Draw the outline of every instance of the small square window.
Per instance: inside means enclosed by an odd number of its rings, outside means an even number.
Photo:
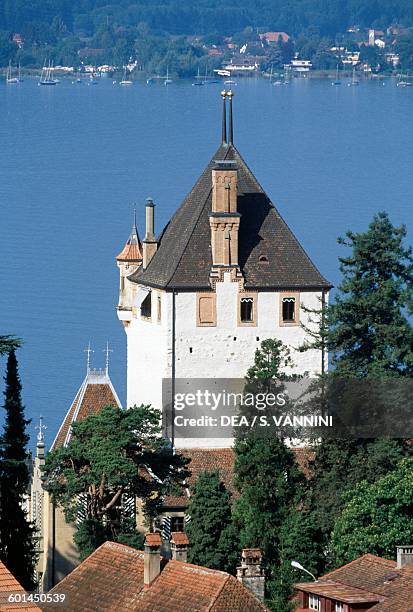
[[[240,319],[242,323],[249,323],[253,322],[253,309],[254,305],[252,297],[244,297],[240,299]]]
[[[176,532],[183,532],[184,530],[184,526],[185,520],[184,522],[184,517],[178,516],[173,516],[175,517],[171,517],[171,524],[170,522],[171,533]]]
[[[338,602],[336,601],[335,603],[334,612],[344,612],[344,604],[342,602]]]

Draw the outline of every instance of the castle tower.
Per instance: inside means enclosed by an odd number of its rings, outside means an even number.
[[[34,525],[36,529],[36,548],[38,555],[36,566],[36,578],[40,585],[42,583],[44,568],[44,493],[42,485],[43,481],[42,471],[42,467],[45,463],[45,452],[44,431],[47,427],[43,423],[43,417],[39,416],[39,424],[35,427],[38,431],[37,435],[36,454],[33,462],[31,478],[29,502],[29,519]]]
[[[134,220],[131,232],[122,250],[116,258],[117,263],[120,275],[118,311],[119,318],[127,325],[131,317],[131,313],[136,289],[136,285],[128,281],[128,276],[134,272],[142,265],[143,259],[143,254],[142,245],[139,236],[136,223],[136,206],[134,212]]]
[[[234,143],[233,92],[222,92],[223,104],[222,137],[220,145],[196,183],[156,241],[153,226],[153,206],[147,213],[147,241],[149,250],[144,264],[127,276],[127,282],[137,287],[127,315],[127,405],[149,404],[162,410],[165,404],[161,389],[165,378],[172,382],[172,390],[177,379],[206,379],[229,378],[242,379],[253,362],[255,351],[266,338],[277,338],[290,348],[297,374],[318,374],[321,370],[322,356],[319,350],[300,352],[296,349],[309,339],[301,323],[314,329],[306,308],[319,308],[320,300],[327,300],[330,283],[320,274],[243,159]],[[172,427],[167,433],[177,448],[230,447],[233,440],[215,439],[178,439]],[[118,316],[125,324],[125,312],[118,309]]]
[[[44,490],[43,513],[43,535],[44,548],[41,586],[43,591],[47,591],[74,569],[79,563],[78,551],[74,544],[73,537],[76,531],[76,524],[66,522],[63,509],[53,504],[48,493]],[[97,414],[105,407],[109,405],[121,408],[121,404],[110,378],[109,373],[109,356],[110,350],[108,344],[105,349],[106,357],[105,368],[91,368],[91,351],[90,344],[86,350],[87,356],[87,366],[86,375],[75,396],[61,424],[50,450],[54,450],[68,445],[71,438],[73,424],[93,414]]]

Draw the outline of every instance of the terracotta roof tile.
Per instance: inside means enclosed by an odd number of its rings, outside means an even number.
[[[41,612],[41,609],[34,604],[26,603],[8,603],[8,596],[15,593],[23,593],[25,592],[23,588],[20,584],[14,577],[4,564],[0,560],[0,611],[9,612],[19,610],[30,610],[30,612]]]
[[[107,405],[121,407],[119,400],[108,376],[104,373],[87,375],[79,390],[62,423],[51,448],[53,450],[68,443],[70,435],[70,429],[73,422],[80,421],[93,414],[97,414]]]
[[[204,471],[213,471],[218,470],[221,478],[227,490],[236,498],[238,493],[234,490],[233,481],[235,455],[233,448],[196,448],[194,449],[178,449],[178,452],[185,457],[190,459],[187,469],[191,472],[188,482],[189,487],[193,487],[200,473]],[[308,448],[293,448],[292,450],[299,466],[307,478],[310,472],[310,463],[314,456],[314,451]],[[189,503],[189,499],[187,495],[179,496],[167,496],[164,502],[164,506],[172,508],[186,508]]]
[[[162,544],[161,534],[157,533],[147,533],[145,536],[145,545],[147,544],[148,546],[153,547],[159,546],[159,548]]]
[[[413,566],[406,566],[398,570],[396,562],[370,554],[365,555],[323,576],[315,583],[303,583],[295,585],[299,590],[316,593],[316,589],[323,589],[326,596],[330,593],[330,597],[334,600],[334,590],[337,589],[336,596],[339,601],[341,592],[341,601],[347,601],[344,595],[352,593],[353,601],[369,601],[365,597],[377,597],[377,603],[368,609],[374,612],[409,612],[413,607]],[[359,591],[359,599],[357,599],[357,591]]]
[[[178,545],[189,545],[189,540],[187,535],[183,532],[172,532],[171,535],[171,542]]]
[[[160,574],[148,589],[143,589],[144,553],[117,543],[106,542],[58,584],[52,589],[51,593],[66,593],[65,612],[96,612],[134,611],[139,612],[208,612],[262,612],[266,610],[262,603],[247,589],[233,577],[223,572],[173,560],[166,561]],[[41,609],[47,610],[51,608],[44,604]]]

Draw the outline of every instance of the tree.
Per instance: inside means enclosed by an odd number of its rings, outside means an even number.
[[[281,600],[286,606],[290,589],[282,590],[277,578],[281,562],[282,531],[292,512],[296,512],[299,500],[304,488],[304,477],[299,468],[292,452],[285,444],[282,437],[264,427],[264,432],[256,433],[252,430],[241,430],[237,433],[234,446],[235,452],[234,483],[240,494],[234,505],[233,518],[234,524],[239,533],[241,548],[257,547],[262,550],[268,585],[270,598],[276,603],[273,608],[282,611]],[[270,389],[291,378],[284,372],[291,367],[291,358],[288,349],[278,340],[266,339],[255,353],[254,365],[247,372],[245,391]]]
[[[413,541],[413,523],[411,513],[413,505],[413,458],[409,457],[400,462],[396,469],[372,484],[365,481],[360,482],[347,496],[347,502],[335,525],[332,542],[335,563],[339,566],[352,560],[365,553],[370,553],[395,559],[396,546]]]
[[[5,380],[6,385],[4,393],[5,398],[4,409],[6,414],[3,434],[0,440],[0,557],[9,570],[26,589],[34,588],[33,579],[36,556],[33,536],[34,528],[28,521],[24,505],[29,483],[29,474],[27,464],[27,445],[29,438],[26,432],[26,428],[30,421],[24,419],[24,409],[21,399],[21,386],[15,349],[11,348],[8,356]],[[10,342],[10,338],[5,341]]]
[[[188,474],[185,468],[187,460],[171,451],[166,440],[160,436],[159,412],[146,405],[125,410],[106,406],[98,415],[92,415],[73,425],[71,440],[67,446],[56,449],[48,454],[44,469],[46,487],[55,503],[63,507],[67,521],[74,521],[81,515],[84,523],[76,538],[76,543],[82,556],[99,545],[103,541],[109,539],[133,543],[136,533],[130,526],[129,516],[123,512],[122,500],[126,497],[137,497],[143,500],[143,511],[149,523],[156,516],[164,493],[173,483],[181,484]]]
[[[344,239],[339,239],[340,243],[350,248],[351,252],[349,256],[340,258],[340,267],[343,277],[334,304],[329,308],[330,320],[330,347],[335,351],[334,362],[336,374],[347,376],[359,376],[393,374],[400,375],[411,374],[413,370],[413,329],[408,318],[413,312],[413,260],[412,249],[403,245],[406,234],[405,226],[393,227],[387,214],[382,212],[375,215],[366,232],[356,233],[349,231]]]
[[[316,576],[320,575],[324,567],[324,556],[322,535],[318,526],[314,521],[311,513],[302,509],[298,511],[293,509],[281,527],[280,534],[280,558],[279,563],[267,585],[268,598],[271,608],[277,612],[289,612],[296,608],[290,600],[294,590],[293,586],[295,582],[309,580],[308,574],[299,572],[291,566],[291,561],[295,560],[302,564],[305,568]]]
[[[190,542],[190,546],[188,558],[189,562],[216,569],[234,572],[236,564],[240,557],[240,550],[237,538],[233,539],[233,532],[228,539],[228,531],[231,525],[231,514],[230,495],[220,478],[218,471],[205,472],[200,473],[196,481],[188,510],[188,514],[191,518],[186,530]]]
[[[333,352],[334,370],[327,375],[327,385],[333,384],[338,377],[371,381],[385,376],[404,377],[412,371],[413,361],[413,333],[408,317],[413,303],[413,261],[411,249],[404,247],[405,227],[394,228],[386,213],[380,213],[374,217],[366,232],[357,234],[350,231],[340,242],[353,250],[349,256],[340,259],[343,277],[335,303],[328,307],[326,344]],[[346,492],[363,479],[371,483],[393,470],[409,450],[402,439],[357,439],[341,436],[339,440],[325,437],[317,444],[310,485],[310,506],[326,540],[326,549],[336,520],[344,506]],[[324,340],[322,332],[317,341]]]
[[[12,350],[16,350],[21,344],[21,340],[12,335],[0,335],[0,356],[10,352]]]

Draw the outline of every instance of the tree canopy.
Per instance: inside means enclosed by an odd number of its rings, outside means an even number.
[[[187,461],[177,453],[173,453],[166,440],[160,436],[159,412],[147,406],[134,407],[126,410],[108,406],[99,413],[74,424],[69,444],[48,453],[44,468],[47,489],[51,494],[54,502],[63,507],[68,521],[85,522],[76,540],[89,550],[95,548],[106,539],[125,542],[135,533],[123,510],[122,502],[126,498],[140,498],[143,502],[143,510],[148,522],[155,517],[163,495],[173,483],[181,485],[188,474],[185,468]]]
[[[333,554],[337,565],[341,565],[350,561],[367,552],[388,558],[395,558],[396,546],[413,540],[413,522],[412,518],[413,496],[413,458],[409,457],[400,462],[396,468],[383,477],[372,483],[365,481],[360,482],[354,489],[347,494],[347,502],[335,526],[332,541]]]

